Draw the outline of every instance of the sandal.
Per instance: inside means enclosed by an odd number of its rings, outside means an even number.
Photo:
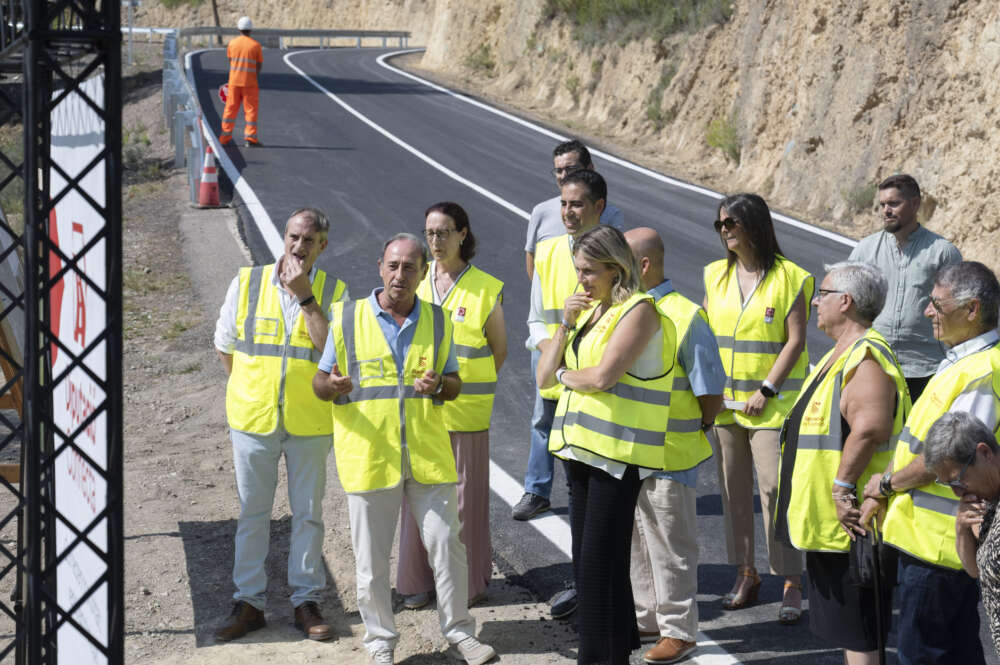
[[[800,619],[802,615],[802,608],[789,605],[784,605],[780,608],[778,620],[780,624],[787,625],[792,625],[797,623]],[[803,587],[801,583],[797,583],[785,581],[783,592],[789,589],[797,589],[801,593]]]
[[[745,608],[757,602],[759,590],[761,586],[761,579],[753,566],[739,566],[739,575],[750,578],[754,581],[746,590],[743,594],[731,592],[726,594],[722,599],[722,607],[726,610],[736,610]]]

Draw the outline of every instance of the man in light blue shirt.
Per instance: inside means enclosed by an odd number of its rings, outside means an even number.
[[[657,643],[643,655],[647,663],[669,663],[684,658],[696,648],[698,619],[696,596],[698,553],[696,522],[696,491],[698,468],[677,472],[655,472],[641,484],[632,537],[631,574],[640,640]],[[699,307],[690,321],[675,321],[679,336],[676,362],[686,372],[693,393],[701,409],[702,429],[708,436],[716,414],[721,410],[726,375],[719,354],[716,338]],[[664,278],[664,247],[659,234],[651,228],[637,228],[626,233],[626,238],[639,264],[643,288],[658,302],[674,290],[669,279]]]
[[[917,399],[944,356],[942,348],[933,335],[930,322],[924,315],[936,273],[942,268],[963,260],[959,251],[950,241],[918,224],[917,215],[921,201],[920,187],[910,175],[898,174],[883,180],[878,186],[878,200],[884,225],[884,229],[862,239],[851,253],[848,260],[866,262],[879,268],[886,277],[889,286],[884,307],[872,326],[885,337],[895,351],[913,400]]]

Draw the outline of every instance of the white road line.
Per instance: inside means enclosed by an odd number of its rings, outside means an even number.
[[[567,141],[570,137],[563,136],[546,128],[441,86],[395,67],[386,63],[386,59],[394,56],[422,51],[422,48],[402,50],[384,54],[376,59],[378,64],[389,70],[467,103],[521,125],[558,141]],[[591,154],[628,169],[669,185],[701,194],[716,200],[721,199],[724,195],[709,189],[681,181],[596,149],[590,149]],[[772,217],[791,226],[802,229],[850,247],[857,246],[857,241],[827,230],[814,226],[800,220],[772,211]]]
[[[511,212],[525,219],[531,218],[528,213],[483,187],[461,176],[370,120],[323,86],[291,62],[291,56],[323,50],[315,49],[286,54],[284,58],[285,63],[328,97],[352,115],[373,129],[401,147],[441,172]]]
[[[370,127],[409,152],[445,174],[505,208],[527,218],[529,214],[488,190],[460,176],[419,150],[408,144],[363,115],[313,79],[290,61],[291,56],[304,52],[297,52],[284,55],[285,63],[297,72],[336,103]],[[568,558],[572,558],[570,527],[566,521],[554,514],[531,519],[528,523],[551,542]],[[515,505],[523,493],[522,485],[491,459],[490,464],[490,488],[510,506]],[[700,631],[697,636],[700,651],[689,662],[714,665],[729,665],[740,662]]]
[[[254,221],[274,259],[283,253],[283,241],[268,213],[247,181],[241,174],[223,149],[214,133],[208,126],[206,122],[202,121],[201,126],[205,137],[211,145],[219,163],[227,175],[246,206],[249,213]],[[193,89],[197,91],[193,78],[191,60],[194,55],[217,49],[204,49],[187,53],[185,65]],[[200,101],[196,96],[196,101],[200,108]]]

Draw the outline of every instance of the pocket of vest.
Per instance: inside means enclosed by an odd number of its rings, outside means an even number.
[[[279,322],[277,318],[261,317],[257,316],[254,321],[254,335],[256,336],[278,338]]]
[[[372,379],[381,379],[385,377],[384,367],[382,358],[365,360],[358,360],[359,374],[359,379],[362,381]]]

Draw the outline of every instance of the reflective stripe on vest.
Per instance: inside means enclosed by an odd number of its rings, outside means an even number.
[[[486,340],[484,329],[487,321],[502,293],[504,283],[470,264],[450,290],[441,305],[452,321],[454,332],[454,341],[462,387],[458,398],[444,403],[443,416],[446,428],[450,431],[476,432],[489,429],[495,395],[497,376],[493,352]],[[427,302],[433,302],[433,266],[417,289],[417,296]]]
[[[703,309],[678,292],[674,291],[665,295],[655,304],[675,325],[677,342],[674,360],[674,377],[672,382],[670,408],[666,434],[665,470],[676,471],[691,469],[710,457],[712,453],[711,445],[702,429],[702,413],[700,404],[691,389],[690,381],[680,359],[680,351],[696,317],[704,317]]]
[[[563,319],[563,309],[566,299],[578,290],[578,284],[571,246],[571,235],[564,235],[542,241],[536,247],[534,269],[539,279],[542,295],[543,318],[550,338],[554,337],[556,330]],[[561,383],[539,391],[543,399],[558,400],[563,390]]]
[[[806,271],[780,255],[743,306],[735,265],[730,267],[725,259],[711,263],[704,270],[707,311],[710,325],[717,338],[721,358],[728,377],[724,399],[745,402],[761,386],[787,340],[785,322],[799,295],[805,299],[808,320],[814,284],[813,277]],[[747,428],[779,428],[796,399],[808,370],[808,351],[805,347],[780,388],[778,396],[768,399],[762,413],[757,416],[748,416],[740,412],[725,410],[716,418],[716,423],[722,425],[735,423]]]
[[[456,483],[457,475],[450,440],[442,418],[441,401],[416,393],[413,382],[431,368],[441,374],[447,359],[452,337],[452,326],[439,306],[417,299],[414,307],[420,307],[413,339],[400,370],[369,302],[366,298],[335,306],[331,326],[338,366],[352,379],[353,391],[335,400],[333,408],[334,445],[338,474],[345,491],[354,493],[373,491],[395,486],[401,481],[402,447],[406,446],[413,478],[421,484]]]
[[[234,344],[233,369],[227,384],[227,416],[231,429],[256,434],[268,434],[276,430],[280,406],[284,427],[290,434],[302,436],[324,435],[332,432],[330,405],[313,395],[311,384],[321,353],[313,346],[304,317],[300,312],[291,331],[286,331],[279,288],[273,284],[274,264],[241,269],[239,276],[239,290],[237,317],[237,338]],[[324,312],[328,312],[333,302],[343,296],[345,284],[318,269],[312,283],[312,291]]]
[[[566,446],[574,446],[611,460],[654,469],[664,469],[666,452],[665,435],[670,409],[673,363],[676,353],[676,331],[670,319],[657,310],[660,315],[665,374],[649,379],[640,379],[626,373],[609,390],[590,393],[578,392],[567,388],[559,399],[549,439],[549,451],[557,452]],[[635,294],[623,303],[611,306],[580,341],[578,352],[574,351],[572,338],[567,343],[565,359],[568,368],[575,369],[597,366],[619,321],[634,307],[643,301],[650,302],[651,298],[645,294]],[[584,327],[596,310],[597,304],[580,316],[578,330]]]
[[[885,542],[927,563],[955,570],[963,568],[955,548],[955,519],[958,503],[950,487],[933,482],[926,485],[893,495],[890,499],[883,527]],[[995,412],[1000,411],[1000,346],[994,346],[966,356],[933,376],[915,404],[895,450],[892,467],[898,471],[909,464],[922,453],[924,441],[930,428],[936,420],[949,411],[953,402],[961,395],[974,391],[993,394]],[[986,423],[996,434],[1000,422]]]
[[[786,517],[789,536],[794,546],[800,550],[824,552],[845,552],[849,550],[850,540],[837,518],[836,507],[831,497],[831,487],[841,464],[844,436],[840,406],[841,392],[849,374],[870,354],[893,381],[896,389],[896,405],[891,436],[877,448],[855,485],[862,489],[872,474],[882,472],[888,463],[895,443],[910,410],[910,400],[904,377],[894,354],[883,336],[871,328],[835,360],[813,393],[800,421],[797,445],[789,485],[781,482],[787,475],[784,469],[779,470],[778,506],[788,505]],[[835,351],[831,349],[815,366],[804,385],[810,385],[817,380]],[[782,465],[786,464],[784,453],[786,430],[781,433]],[[787,494],[787,501],[780,499]]]

